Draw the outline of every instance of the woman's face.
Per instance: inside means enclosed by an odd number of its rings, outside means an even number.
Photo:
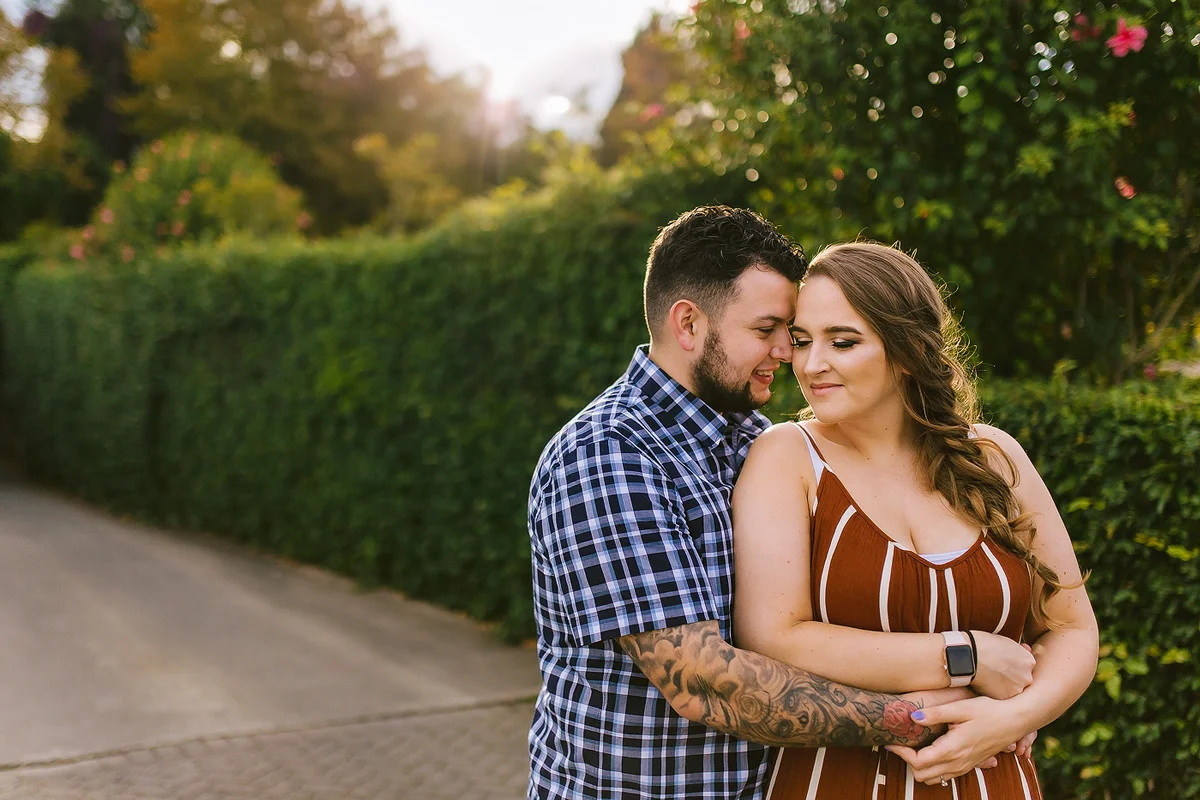
[[[902,408],[897,375],[887,360],[882,340],[874,330],[853,308],[836,282],[826,276],[817,276],[805,282],[799,290],[796,315],[792,331],[795,344],[792,357],[792,364],[803,394],[819,420],[826,424],[857,420],[884,410],[890,414]]]

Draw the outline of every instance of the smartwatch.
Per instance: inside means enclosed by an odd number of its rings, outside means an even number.
[[[941,633],[945,643],[944,653],[945,661],[945,668],[950,678],[950,687],[960,687],[969,685],[975,677],[976,671],[975,654],[967,637],[962,631],[949,631]]]

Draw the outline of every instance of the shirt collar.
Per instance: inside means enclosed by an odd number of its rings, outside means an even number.
[[[649,346],[643,344],[637,348],[624,379],[643,393],[664,423],[673,422],[702,445],[715,446],[722,442],[728,434],[741,427],[753,435],[761,432],[770,423],[759,412],[721,414],[693,394],[649,358]]]

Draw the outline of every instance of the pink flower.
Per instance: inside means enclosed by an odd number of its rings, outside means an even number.
[[[311,215],[307,212],[301,212],[297,218],[296,223],[297,227],[301,230],[304,230],[311,226],[313,219]]]
[[[95,228],[90,225],[84,228],[81,233],[82,237],[85,241],[90,241],[94,237],[95,233]]]
[[[70,254],[73,259],[78,260],[82,260],[85,255],[85,251],[84,246],[80,243],[74,243],[70,249]]]
[[[837,181],[842,181],[845,177],[845,173],[843,169],[839,167],[834,167],[831,173],[833,178]]]
[[[145,167],[139,167],[135,172],[135,179],[140,183],[146,181],[149,175],[149,170]]]
[[[1121,196],[1127,199],[1133,198],[1137,193],[1136,189],[1131,185],[1125,177],[1119,177],[1115,180],[1114,184]]]
[[[135,250],[132,246],[126,244],[121,246],[121,257],[124,262],[128,263],[134,258]]]
[[[99,215],[100,221],[104,224],[112,224],[115,218],[114,212],[109,208],[102,208]]]
[[[1149,380],[1155,380],[1157,376],[1157,372],[1156,365],[1152,364],[1148,364],[1144,366],[1143,373],[1144,377]]]
[[[183,221],[176,220],[173,224],[171,229],[173,236],[180,236],[184,233],[185,229],[185,225]]]
[[[741,19],[736,19],[734,27],[735,29],[734,34],[735,40],[744,40],[748,38],[752,35],[752,31],[745,21]]]
[[[1125,18],[1121,17],[1118,22],[1118,29],[1115,35],[1106,40],[1107,45],[1115,57],[1124,57],[1130,52],[1139,52],[1143,47],[1147,37],[1147,29],[1143,26],[1128,27]]]
[[[660,103],[653,103],[646,106],[640,113],[639,118],[640,122],[646,122],[652,119],[662,116],[664,112],[664,106]]]
[[[158,154],[163,151],[164,146],[161,140],[155,140],[152,144],[150,149],[152,153]]]
[[[189,190],[185,190],[180,193],[178,200],[178,204],[181,206],[187,206],[190,202],[192,198],[192,194]]]
[[[1099,38],[1102,34],[1101,28],[1091,24],[1089,19],[1086,15],[1079,13],[1073,18],[1073,28],[1071,32],[1071,38],[1075,41],[1087,40]]]

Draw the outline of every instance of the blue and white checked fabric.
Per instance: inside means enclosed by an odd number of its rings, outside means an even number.
[[[608,800],[755,798],[762,794],[770,750],[680,718],[615,641],[623,635],[709,620],[718,620],[724,638],[730,640],[733,553],[730,499],[734,481],[753,439],[769,425],[761,414],[722,416],[697,399],[650,360],[644,346],[638,349],[626,374],[553,437],[541,457],[532,482],[529,511],[539,661],[543,680],[529,737],[531,756],[530,799],[601,798]]]

